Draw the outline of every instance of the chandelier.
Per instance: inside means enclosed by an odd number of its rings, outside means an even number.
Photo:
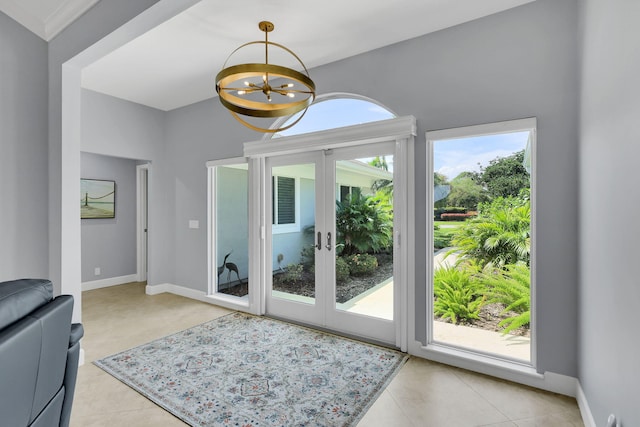
[[[260,132],[273,133],[288,129],[298,123],[315,98],[315,86],[304,64],[296,54],[286,47],[268,40],[268,33],[274,30],[274,25],[267,21],[261,21],[258,26],[265,35],[264,41],[254,41],[243,44],[232,52],[223,65],[223,69],[216,75],[216,90],[223,106],[228,109],[235,119],[248,128]],[[246,63],[227,67],[230,58],[238,51],[248,45],[264,44],[265,54],[264,63]],[[258,118],[273,118],[293,115],[302,111],[295,121],[285,126],[275,129],[262,128],[246,121],[239,115]],[[303,73],[290,68],[269,63],[269,46],[280,48],[295,58],[305,72]]]

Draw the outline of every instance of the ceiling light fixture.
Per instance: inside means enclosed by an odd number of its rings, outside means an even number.
[[[299,121],[315,98],[315,84],[311,79],[305,65],[296,54],[286,47],[268,40],[268,33],[274,30],[274,25],[267,21],[263,21],[258,24],[259,29],[265,33],[265,41],[254,41],[243,44],[232,52],[224,63],[223,68],[216,76],[216,90],[223,106],[229,110],[235,119],[248,128],[260,132],[273,133],[291,128]],[[265,53],[265,63],[246,63],[227,67],[230,58],[238,51],[246,46],[264,43]],[[304,111],[294,122],[276,129],[264,128],[251,124],[238,115],[261,118],[272,118],[292,115]],[[269,46],[277,47],[287,52],[294,57],[304,70],[304,73],[282,66],[269,64]]]

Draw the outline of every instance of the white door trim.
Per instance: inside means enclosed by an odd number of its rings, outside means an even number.
[[[262,141],[244,143],[244,155],[250,159],[250,169],[254,177],[250,191],[250,223],[258,228],[250,231],[250,240],[251,256],[259,255],[260,262],[252,261],[252,268],[259,268],[260,283],[251,292],[250,311],[263,315],[266,311],[265,301],[266,261],[265,238],[268,214],[265,210],[265,181],[256,182],[255,176],[264,176],[264,157],[276,155],[300,153],[308,151],[346,147],[371,143],[392,141],[405,147],[397,151],[395,161],[403,165],[397,178],[406,186],[403,203],[405,212],[400,220],[400,235],[395,235],[395,244],[399,245],[402,260],[400,265],[401,293],[396,303],[398,307],[396,345],[403,351],[407,350],[412,331],[415,327],[415,317],[410,318],[411,305],[408,292],[412,284],[412,279],[415,275],[415,260],[413,256],[414,238],[408,230],[415,230],[415,197],[413,186],[415,169],[414,162],[414,140],[416,133],[416,120],[412,115],[398,118],[305,134],[272,139],[266,142]],[[255,244],[256,238],[261,244]]]
[[[148,188],[150,163],[138,165],[136,167],[137,206],[136,213],[137,253],[137,266],[136,281],[142,282],[147,280],[148,238]]]

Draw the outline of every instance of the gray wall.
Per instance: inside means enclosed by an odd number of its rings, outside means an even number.
[[[640,87],[637,80],[640,75],[640,49],[638,45],[638,23],[640,19],[640,2],[625,0],[598,1],[588,0],[581,3],[583,40],[580,143],[580,214],[580,308],[579,377],[597,425],[604,426],[609,413],[615,413],[624,427],[640,426],[640,409],[637,390],[640,383],[640,369],[638,363],[640,348],[637,329],[640,294],[638,274],[640,223],[634,213],[640,211],[640,194],[636,172],[640,153]]]
[[[419,260],[426,256],[425,227],[426,131],[534,116],[538,118],[538,174],[536,184],[538,192],[536,242],[538,368],[576,377],[577,297],[577,223],[574,215],[558,213],[578,205],[577,122],[578,81],[577,4],[575,0],[539,0],[533,3],[449,29],[360,55],[311,70],[320,93],[351,92],[375,99],[401,115],[415,115],[418,125],[416,154],[417,284],[416,306],[419,320],[425,316],[426,275]],[[204,160],[242,155],[242,142],[259,139],[260,135],[244,129],[222,110],[217,100],[209,100],[167,113],[167,139],[176,177],[176,283],[206,291],[206,230],[194,233],[187,229],[187,219],[206,219],[206,176]],[[420,334],[424,337],[424,325],[418,324]]]
[[[172,191],[175,198],[165,207],[172,210],[175,221],[171,230],[175,235],[175,254],[173,262],[175,266],[175,284],[192,288],[203,292],[207,292],[207,175],[206,160],[242,157],[244,142],[258,139],[261,135],[240,126],[222,107],[216,98],[168,112],[165,121],[168,166],[171,172],[171,187],[167,189]],[[188,220],[198,220],[201,226],[198,230],[188,228]]]
[[[48,57],[48,155],[48,183],[49,207],[48,215],[49,221],[49,278],[53,281],[55,289],[59,292],[61,288],[61,267],[62,263],[61,248],[62,239],[61,194],[62,136],[62,64],[77,54],[101,39],[111,32],[156,3],[159,0],[138,0],[134,2],[126,0],[111,0],[99,2],[49,42]],[[45,95],[39,102],[46,105],[47,99]]]
[[[148,276],[147,280],[148,284],[174,283],[174,247],[175,233],[173,181],[171,162],[167,160],[164,139],[164,126],[165,112],[91,91],[82,90],[82,151],[137,160],[139,164],[143,161],[150,163],[148,191],[148,244]],[[84,235],[81,247],[84,255]],[[83,266],[83,281],[87,280]],[[93,275],[93,267],[89,268]]]
[[[47,278],[49,266],[48,258],[47,195],[47,53],[48,44],[0,11],[0,234],[2,241],[0,245],[0,281],[25,277]]]
[[[115,213],[115,218],[109,219],[85,219],[81,220],[82,254],[82,281],[85,282],[129,275],[136,274],[137,270],[136,259],[136,161],[128,159],[86,153],[81,154],[81,178],[112,180],[116,182]],[[101,275],[97,276],[93,273],[96,267],[101,268]]]

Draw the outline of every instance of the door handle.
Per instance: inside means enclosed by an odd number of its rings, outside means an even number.
[[[328,232],[327,235],[327,242],[326,249],[330,251],[332,249],[331,238],[331,232]]]
[[[317,245],[315,245],[318,250],[320,250],[322,249],[321,236],[321,232],[317,232]]]

